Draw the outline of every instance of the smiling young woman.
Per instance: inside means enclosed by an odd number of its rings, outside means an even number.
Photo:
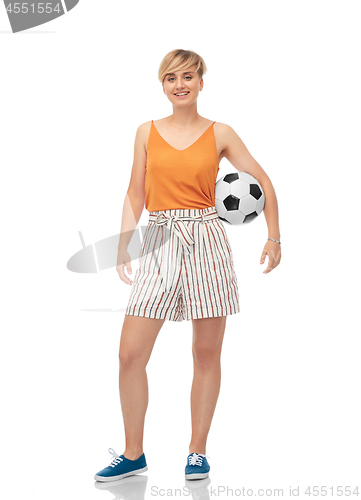
[[[203,76],[207,69],[203,58],[191,50],[173,50],[164,57],[159,68],[158,77],[165,95],[172,105],[172,114],[162,119],[148,121],[138,127],[135,140],[133,164],[130,181],[124,203],[118,252],[117,269],[120,279],[131,287],[120,339],[119,356],[119,386],[125,433],[125,450],[120,456],[110,449],[113,459],[110,465],[96,474],[95,479],[101,481],[112,481],[148,470],[143,447],[143,436],[145,415],[148,403],[148,387],[146,369],[156,338],[165,320],[175,321],[192,320],[193,334],[192,349],[194,372],[191,394],[191,411],[192,431],[185,470],[186,479],[200,479],[208,476],[210,468],[206,454],[206,442],[219,394],[221,374],[220,360],[227,315],[240,313],[238,282],[234,267],[232,250],[224,226],[215,209],[215,185],[221,159],[226,157],[238,171],[247,171],[262,184],[266,199],[264,211],[268,227],[268,238],[261,255],[261,264],[267,254],[269,258],[266,274],[280,263],[280,253],[277,199],[272,184],[266,173],[250,154],[241,139],[230,126],[199,116],[197,109],[197,99],[204,86]],[[131,260],[127,248],[145,206],[149,213],[149,221],[143,240],[139,264],[133,282],[124,272],[132,273]]]

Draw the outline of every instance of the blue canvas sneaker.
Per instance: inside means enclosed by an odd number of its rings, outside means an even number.
[[[119,456],[111,447],[108,450],[114,458],[111,463],[105,468],[95,474],[94,479],[98,481],[113,481],[121,479],[126,477],[144,472],[148,469],[144,452],[137,460],[132,460],[128,459],[123,455]]]
[[[188,455],[187,460],[187,464],[185,468],[185,478],[193,480],[194,479],[203,479],[209,476],[210,467],[207,460],[207,456],[203,454],[191,453],[193,454]]]

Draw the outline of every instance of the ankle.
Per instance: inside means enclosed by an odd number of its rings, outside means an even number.
[[[189,454],[197,453],[198,454],[204,454],[205,456],[206,452],[205,449],[204,449],[201,447],[189,447]]]
[[[135,460],[139,458],[143,453],[143,449],[141,448],[137,449],[131,448],[126,448],[122,455],[126,456],[124,457],[130,460]]]

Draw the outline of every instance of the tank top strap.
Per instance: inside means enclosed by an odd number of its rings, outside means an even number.
[[[155,141],[157,137],[157,136],[153,120],[151,120],[151,124],[149,133],[147,143],[147,150],[149,146],[149,145]]]

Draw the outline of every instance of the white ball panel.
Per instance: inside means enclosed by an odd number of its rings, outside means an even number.
[[[215,198],[223,201],[230,193],[230,184],[221,179],[216,183],[215,188]]]
[[[250,187],[248,183],[240,179],[238,179],[238,180],[230,184],[231,188],[231,194],[239,198],[241,198],[246,195],[249,194]]]
[[[244,213],[243,215],[239,210],[232,210],[234,211],[227,212],[226,219],[233,225],[237,225],[242,224],[243,221],[245,217]]]
[[[251,175],[246,172],[238,172],[239,176],[239,178],[250,184],[258,184],[258,181]]]
[[[239,209],[243,214],[247,215],[255,211],[256,211],[257,201],[252,195],[247,195],[240,200],[240,204]]]

